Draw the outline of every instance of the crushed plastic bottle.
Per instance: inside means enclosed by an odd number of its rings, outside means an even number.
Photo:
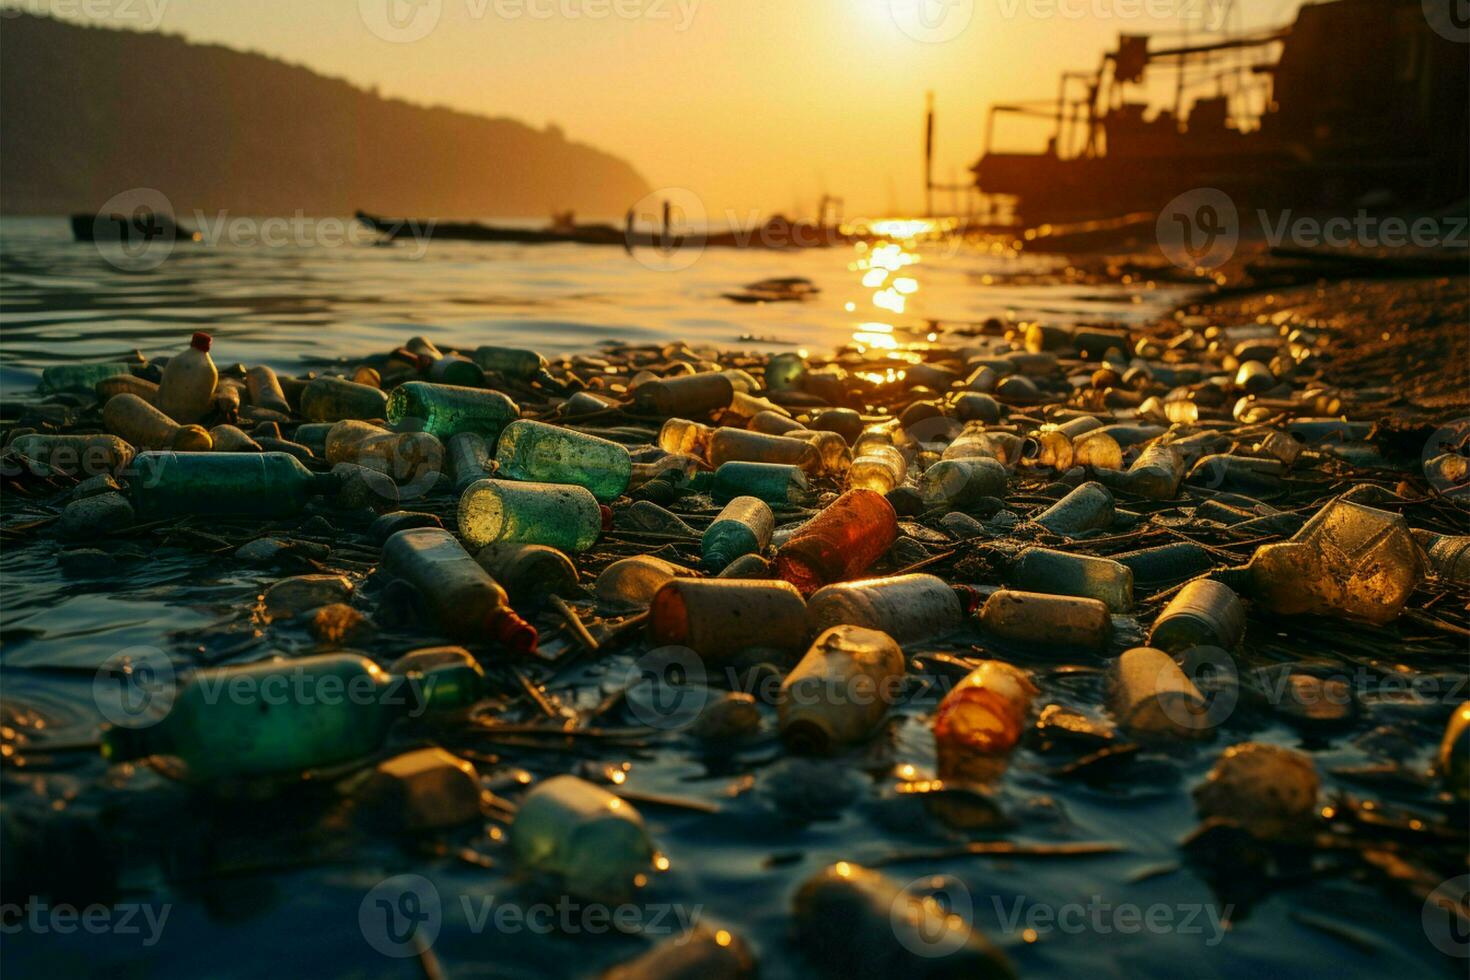
[[[655,853],[640,814],[632,805],[597,786],[571,775],[558,775],[538,783],[521,802],[508,833],[510,847],[524,868],[553,875],[573,894],[593,900],[627,897],[636,891],[638,880],[652,869]]]
[[[951,770],[962,769],[964,757],[975,755],[1005,756],[1015,748],[1028,724],[1034,699],[1039,692],[1029,675],[1021,668],[999,661],[989,660],[982,663],[962,680],[945,696],[935,715],[934,734],[942,769]]]
[[[794,752],[824,754],[865,739],[879,727],[897,696],[897,687],[907,670],[907,662],[899,645],[885,633],[856,626],[834,626],[821,634],[783,682],[778,703],[779,725],[784,741]]]
[[[1107,528],[1112,524],[1115,515],[1114,500],[1111,493],[1101,483],[1089,482],[1077,487],[1042,514],[1035,518],[1034,522],[1052,533],[1067,536],[1075,536],[1089,530]]]
[[[57,472],[88,476],[108,473],[116,475],[128,467],[135,455],[133,447],[119,436],[105,434],[87,435],[55,435],[27,434],[16,437],[10,442],[6,449]]]

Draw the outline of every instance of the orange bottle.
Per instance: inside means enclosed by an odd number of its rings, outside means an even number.
[[[805,595],[833,582],[854,578],[864,572],[893,544],[897,536],[897,517],[892,505],[881,495],[868,489],[854,489],[845,493],[798,531],[778,552],[776,563],[779,577],[793,584]]]

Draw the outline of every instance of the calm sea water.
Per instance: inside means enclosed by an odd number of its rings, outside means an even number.
[[[178,246],[161,266],[137,272],[91,245],[74,244],[60,219],[0,221],[0,390],[22,398],[49,364],[176,352],[194,329],[213,333],[215,359],[295,371],[392,347],[419,333],[447,346],[522,344],[550,353],[585,350],[606,339],[821,352],[856,338],[871,346],[997,315],[1065,322],[1153,317],[1181,298],[1163,289],[1065,285],[1056,260],[1008,258],[979,248],[930,248],[878,257],[852,248],[792,254],[708,251],[677,272],[665,256],[576,247],[532,248],[435,242],[426,249],[303,241],[267,246],[240,239]],[[1347,877],[1326,877],[1269,893],[1250,909],[1233,908],[1182,862],[1178,842],[1196,823],[1188,793],[1217,755],[1214,746],[1183,747],[1119,786],[1095,787],[1049,778],[1050,761],[1019,752],[1007,782],[1013,840],[1119,841],[1126,853],[1087,859],[913,861],[891,869],[901,883],[942,874],[962,884],[970,918],[1013,956],[1023,976],[1374,977],[1449,973],[1455,965],[1428,946],[1415,907]],[[367,947],[360,922],[365,894],[387,875],[412,872],[432,879],[443,902],[443,926],[434,948],[451,977],[590,975],[641,950],[639,940],[474,928],[487,902],[526,902],[507,859],[487,870],[386,846],[349,864],[172,885],[150,876],[132,877],[126,899],[169,911],[162,937],[29,929],[5,939],[7,975],[255,976],[267,971],[372,977],[418,976],[416,963],[386,959]],[[915,802],[892,798],[892,776],[869,777],[860,764],[818,763],[819,777],[779,769],[780,749],[768,743],[743,760],[711,759],[690,740],[677,740],[634,762],[626,785],[718,805],[718,817],[648,807],[650,830],[674,863],[649,899],[736,929],[752,943],[768,979],[808,975],[789,934],[791,898],[799,882],[826,863],[928,848],[953,840]],[[32,738],[84,742],[98,729],[92,672],[110,657],[132,646],[165,650],[183,665],[200,656],[258,658],[243,611],[277,575],[165,546],[108,571],[65,566],[54,546],[4,548],[0,660],[6,724]],[[247,864],[273,856],[261,839],[290,814],[192,803],[159,819],[152,844],[200,831]],[[6,799],[47,799],[58,809],[94,791],[101,767],[94,761],[43,777],[7,776]],[[747,283],[773,276],[809,277],[823,292],[812,302],[744,306],[723,297]],[[897,725],[890,758],[925,773],[935,764],[925,719],[913,710]],[[1050,680],[1044,697],[1085,706],[1099,703],[1100,678],[1084,673]],[[1320,768],[1366,760],[1348,739],[1311,744]],[[804,788],[827,816],[804,822],[769,801]],[[1310,912],[1360,931],[1372,953],[1292,917]],[[1297,734],[1268,720],[1230,735],[1300,746]],[[1405,762],[1425,766],[1432,733],[1425,726]],[[548,770],[576,765],[574,757],[548,755]],[[756,789],[730,795],[749,773]],[[605,680],[629,665],[617,659]]]

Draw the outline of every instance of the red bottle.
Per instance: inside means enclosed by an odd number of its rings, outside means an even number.
[[[792,584],[805,595],[827,584],[853,578],[863,573],[893,544],[897,536],[897,515],[885,497],[871,490],[855,489],[845,493],[798,531],[778,552],[776,562],[778,576]]]

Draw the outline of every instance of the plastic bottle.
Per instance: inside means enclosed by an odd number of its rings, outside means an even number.
[[[985,497],[1004,498],[1007,491],[1009,474],[1004,465],[994,459],[982,457],[941,460],[928,468],[920,479],[919,488],[927,506],[955,508],[970,505]]]
[[[150,404],[157,406],[158,384],[130,374],[121,374],[99,380],[93,389],[99,401],[104,403],[115,395],[126,393],[134,394]]]
[[[747,426],[749,430],[774,435],[784,435],[795,432],[806,431],[804,426],[789,415],[769,410],[763,410],[752,416]]]
[[[1112,625],[1108,607],[1101,601],[1085,598],[1051,596],[1010,590],[993,592],[985,601],[977,617],[985,629],[1001,638],[1023,644],[1060,646],[1099,650],[1105,649],[1111,641]]]
[[[558,775],[538,783],[522,800],[509,830],[509,843],[519,862],[527,869],[556,875],[571,893],[590,899],[621,897],[633,893],[639,878],[651,870],[655,852],[638,811],[630,804],[599,787],[572,775]]]
[[[778,551],[777,575],[796,586],[804,594],[809,594],[824,585],[858,576],[884,554],[897,538],[897,517],[891,504],[881,495],[869,490],[849,490],[805,525]]]
[[[483,820],[482,790],[477,773],[471,764],[440,748],[423,748],[398,755],[379,763],[373,770],[350,782],[352,797],[371,824],[392,832],[420,833],[451,828]]]
[[[456,493],[461,493],[474,483],[490,477],[490,450],[485,438],[481,434],[465,432],[451,437],[446,444],[449,460],[450,472],[454,480]]]
[[[1096,475],[1100,482],[1115,489],[1119,489],[1151,500],[1167,500],[1175,498],[1184,476],[1184,460],[1179,451],[1172,446],[1155,443],[1145,450],[1127,471],[1099,470]]]
[[[1019,457],[1019,452],[1008,457],[1008,442],[1000,437],[1008,434],[987,432],[984,426],[972,424],[964,429],[944,451],[941,457],[945,460],[952,460],[976,457],[990,458],[1003,463],[1014,463]]]
[[[1462,585],[1470,585],[1470,536],[1458,536],[1442,535],[1416,528],[1412,533],[1423,552],[1427,572],[1442,581]]]
[[[807,442],[816,450],[819,460],[818,473],[836,476],[845,475],[852,462],[852,454],[846,442],[838,433],[802,429],[789,432],[788,437]]]
[[[1213,556],[1202,546],[1186,540],[1152,548],[1112,555],[1112,559],[1130,569],[1134,576],[1135,589],[1164,586],[1185,581],[1211,568],[1214,563]]]
[[[941,579],[931,575],[911,574],[902,576],[833,584],[817,590],[807,602],[808,627],[813,634],[838,625],[852,625],[882,631],[903,645],[952,632],[963,625],[964,613],[960,600],[953,589]]]
[[[1105,528],[1111,525],[1115,515],[1113,495],[1100,483],[1089,482],[1077,487],[1046,511],[1034,519],[1035,523],[1055,534],[1066,536],[1074,536],[1088,530]]]
[[[1108,470],[1120,470],[1123,465],[1123,448],[1109,432],[1100,429],[1085,432],[1072,438],[1071,444],[1072,458],[1071,466],[1089,466],[1094,472]]]
[[[752,497],[739,497],[728,503],[703,535],[701,545],[702,556],[707,570],[718,573],[737,558],[750,554],[761,554],[769,544],[774,528],[774,517],[769,506],[762,500]]]
[[[169,712],[157,723],[144,727],[107,729],[102,736],[102,754],[109,762],[118,763],[155,755],[175,755],[187,765],[192,778],[206,779],[291,773],[359,760],[381,747],[394,723],[403,717],[460,707],[436,702],[431,686],[391,675],[361,655],[343,653],[196,671],[174,695]]]
[[[277,518],[299,515],[313,496],[336,493],[342,482],[332,474],[313,474],[294,457],[284,453],[192,453],[148,452],[137,455],[128,476],[129,493],[136,513],[143,519],[188,515],[230,517]]]
[[[1396,620],[1424,572],[1419,550],[1403,516],[1339,499],[1324,505],[1290,541],[1262,546],[1246,566],[1214,573],[1216,579],[1251,597],[1265,608],[1279,614],[1339,614],[1381,625]]]
[[[254,439],[242,430],[232,425],[223,424],[210,427],[209,432],[211,437],[213,450],[217,452],[259,452],[263,449]]]
[[[1192,791],[1201,818],[1221,818],[1240,825],[1256,836],[1264,838],[1290,837],[1309,832],[1314,823],[1321,782],[1311,756],[1296,750],[1269,744],[1247,742],[1231,746],[1223,752],[1203,783]]]
[[[121,375],[131,375],[133,364],[111,362],[94,364],[69,364],[55,365],[43,369],[39,389],[44,392],[63,392],[68,391],[89,392],[94,390],[96,384],[105,379]]]
[[[431,528],[419,528],[397,532],[383,546],[383,569],[414,586],[433,625],[447,635],[460,640],[493,641],[521,653],[533,651],[537,644],[537,631],[512,610],[505,591],[447,530]]]
[[[491,390],[414,381],[398,385],[388,399],[386,409],[388,421],[396,427],[427,432],[441,439],[447,439],[461,433],[475,433],[492,440],[498,436],[507,425],[519,418],[520,410],[516,403],[501,393]]]
[[[217,415],[227,420],[235,420],[239,418],[242,408],[248,397],[244,383],[234,377],[218,378],[213,392],[210,409]],[[145,397],[144,400],[157,405],[157,398],[150,399]]]
[[[934,724],[936,747],[947,766],[971,755],[1006,756],[1012,751],[1025,731],[1038,690],[1027,673],[1016,666],[1001,661],[989,660],[983,662],[955,686],[943,699],[936,713]]]
[[[1135,648],[1122,654],[1109,670],[1108,696],[1112,712],[1123,729],[1136,736],[1206,737],[1211,731],[1208,703],[1198,689],[1169,654],[1155,648]]]
[[[422,432],[393,432],[363,421],[347,420],[335,424],[329,431],[325,441],[326,458],[331,464],[351,463],[384,473],[401,485],[422,480],[432,480],[445,471],[445,447],[433,435]]]
[[[1235,649],[1244,637],[1246,626],[1246,615],[1238,597],[1227,585],[1206,579],[1191,581],[1170,601],[1155,621],[1149,636],[1149,645],[1175,655],[1198,646],[1212,646],[1227,650]]]
[[[632,461],[627,449],[615,442],[568,429],[527,420],[510,423],[500,435],[496,451],[499,474],[506,478],[533,482],[576,485],[589,489],[598,500],[613,501],[627,489],[632,476]]]
[[[664,451],[676,455],[690,455],[706,457],[710,440],[715,431],[713,427],[681,418],[671,418],[664,423],[659,433],[658,444]]]
[[[723,427],[715,430],[710,439],[708,450],[709,463],[717,468],[727,462],[735,461],[768,463],[799,466],[808,473],[818,472],[822,468],[820,455],[814,446],[801,440],[738,429]]]
[[[134,448],[127,442],[116,435],[54,435],[29,434],[15,437],[5,449],[61,473],[83,477],[109,473],[115,475],[127,467],[135,457]]]
[[[765,386],[769,391],[778,392],[797,390],[806,371],[805,361],[799,354],[787,352],[773,356],[766,364],[764,376]]]
[[[405,346],[414,353],[419,355],[425,364],[424,372],[434,384],[476,388],[484,385],[484,371],[474,361],[456,354],[446,354],[426,338],[414,336]]]
[[[207,431],[198,425],[180,425],[156,408],[135,395],[121,394],[113,397],[103,406],[102,419],[105,428],[134,446],[147,449],[171,449],[181,452],[208,452],[212,447],[212,439]]]
[[[348,420],[382,420],[387,418],[387,396],[378,388],[332,376],[323,376],[312,380],[302,392],[300,399],[301,415],[310,421],[322,422]]]
[[[458,507],[458,525],[460,533],[470,547],[478,549],[493,543],[542,544],[575,554],[585,551],[596,541],[603,527],[602,511],[592,492],[577,486],[484,480],[470,486],[461,497]]]
[[[271,367],[260,365],[248,369],[246,373],[246,381],[251,403],[258,407],[286,414],[292,411],[277,375]]]
[[[747,944],[737,935],[726,929],[715,927],[702,920],[690,930],[663,940],[643,954],[602,972],[599,980],[692,980],[697,977],[712,980],[754,980],[757,974],[755,959]]]
[[[473,361],[485,371],[498,373],[506,378],[523,381],[535,380],[547,370],[547,363],[544,357],[535,351],[491,346],[481,346],[474,352]]]
[[[830,408],[818,412],[807,425],[814,431],[831,431],[841,436],[850,445],[855,446],[863,432],[865,423],[859,413],[849,408]]]
[[[800,594],[786,582],[771,580],[700,580],[676,578],[663,584],[652,600],[649,628],[654,643],[687,647],[709,660],[723,660],[753,646],[793,652],[800,649],[806,637],[806,609]]]
[[[889,977],[918,978],[956,977],[971,980],[1015,980],[1016,974],[1005,955],[989,944],[979,929],[931,897],[901,889],[899,884],[882,873],[841,861],[807,880],[796,893],[794,913],[797,942],[810,962],[828,976],[864,980]]]
[[[569,597],[577,594],[579,575],[575,566],[567,556],[556,549],[540,545],[512,545],[488,546],[479,551],[475,557],[480,566],[505,588],[515,605],[530,609],[540,605],[553,595]]]
[[[631,393],[635,410],[639,413],[664,417],[680,417],[701,416],[729,406],[734,398],[735,390],[729,378],[719,373],[703,373],[649,381],[639,385]]]
[[[210,356],[211,337],[208,333],[197,332],[192,335],[190,347],[183,352],[169,359],[163,370],[160,382],[157,405],[165,414],[183,424],[196,423],[209,413],[218,379],[218,372]]]
[[[613,605],[647,608],[652,602],[654,597],[665,584],[677,577],[696,577],[696,571],[650,556],[638,556],[617,561],[607,566],[597,579],[596,592],[599,601]]]
[[[857,743],[869,737],[881,724],[895,698],[908,664],[898,644],[884,632],[844,624],[823,631],[783,682],[778,703],[779,725],[784,742],[797,753],[828,753],[841,746]]]
[[[777,464],[736,462],[723,464],[714,474],[699,474],[691,484],[697,489],[707,488],[716,502],[723,503],[742,496],[753,496],[763,500],[774,507],[787,506],[796,502],[808,489],[807,477],[800,467]]]
[[[1130,570],[1116,561],[1099,557],[1071,554],[1038,547],[1024,549],[1013,563],[1007,581],[1018,590],[1048,594],[1091,598],[1103,601],[1113,613],[1127,613],[1133,607],[1133,576]]]
[[[869,430],[859,437],[854,448],[854,458],[847,475],[847,489],[864,489],[885,495],[903,484],[907,475],[907,461],[894,445],[891,435],[880,429]]]

